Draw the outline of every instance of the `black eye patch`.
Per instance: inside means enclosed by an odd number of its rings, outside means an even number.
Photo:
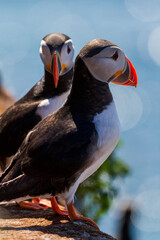
[[[68,55],[71,51],[71,47],[69,46],[68,46],[67,51]]]
[[[116,61],[118,58],[118,52],[116,51],[111,58]]]

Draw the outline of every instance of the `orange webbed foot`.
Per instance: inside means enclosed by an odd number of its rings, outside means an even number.
[[[58,204],[55,197],[53,197],[50,199],[51,203],[53,212],[63,216],[68,216],[69,214],[67,210],[64,210],[64,207]]]
[[[32,197],[32,202],[35,203],[36,203],[47,208],[52,208],[51,203],[51,201],[47,199],[33,198]]]
[[[45,207],[37,203],[35,203],[27,201],[21,201],[17,204],[22,208],[33,210],[39,210],[40,209],[45,210],[48,208],[46,207]]]
[[[80,216],[77,214],[75,209],[73,205],[73,201],[69,204],[67,204],[68,212],[69,212],[69,216],[72,221],[77,220],[84,220],[89,222],[95,226],[95,227],[99,229],[99,228],[95,222],[88,218],[81,216]]]

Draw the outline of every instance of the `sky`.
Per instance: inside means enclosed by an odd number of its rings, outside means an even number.
[[[100,229],[115,236],[117,235],[116,224],[118,220],[118,211],[125,202],[131,201],[134,206],[139,210],[136,218],[131,219],[137,234],[137,240],[153,240],[160,239],[160,146],[160,93],[160,10],[160,0],[88,0],[67,0],[45,0],[41,1],[37,0],[32,1],[16,0],[0,0],[0,67],[3,78],[3,83],[12,93],[17,99],[21,97],[42,77],[44,69],[39,56],[39,50],[41,39],[50,32],[61,32],[70,36],[75,44],[75,57],[82,47],[89,41],[95,38],[101,38],[109,40],[121,47],[134,66],[137,72],[139,82],[137,88],[120,86],[110,85],[117,108],[122,128],[121,137],[123,144],[121,148],[116,151],[117,156],[124,160],[131,167],[131,173],[125,180],[115,182],[120,189],[119,196],[115,201],[112,208],[102,219],[100,223]]]

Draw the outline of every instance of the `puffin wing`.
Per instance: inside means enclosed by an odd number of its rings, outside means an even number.
[[[0,151],[0,155],[5,155],[9,156],[15,153],[26,135],[41,119],[40,116],[39,116],[35,114],[36,108],[39,103],[40,102],[34,102],[33,104],[29,103],[25,103],[17,105],[17,104],[12,105],[12,106],[5,111],[0,117],[0,147],[1,145]]]
[[[28,142],[26,146],[26,153],[22,161],[22,171],[27,175],[32,177],[36,176],[45,178],[46,177],[50,177],[55,180],[63,178],[67,178],[81,171],[86,166],[89,152],[90,143],[94,140],[94,136],[96,136],[96,132],[93,123],[89,122],[80,122],[75,120],[70,111],[67,111],[65,106],[55,113],[50,115],[44,119],[35,127],[30,135]]]

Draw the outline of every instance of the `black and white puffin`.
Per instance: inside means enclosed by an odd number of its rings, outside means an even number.
[[[18,149],[28,132],[40,121],[49,114],[55,111],[60,108],[67,98],[71,88],[73,72],[73,64],[74,48],[72,40],[68,36],[64,34],[58,33],[51,33],[44,37],[41,42],[40,49],[40,56],[44,64],[45,70],[44,75],[40,81],[32,87],[30,91],[23,97],[6,110],[0,117],[0,167],[4,170],[6,163],[6,158],[16,153]]]
[[[116,45],[106,40],[100,39],[94,39],[84,46],[76,58],[74,72],[72,90],[65,104],[57,111],[44,119],[31,130],[28,134],[12,162],[6,174],[10,174],[15,177],[4,183],[0,184],[0,201],[6,201],[24,199],[35,196],[43,195],[52,196],[59,196],[65,200],[69,216],[72,221],[78,219],[87,220],[96,225],[92,220],[78,215],[75,210],[73,204],[74,196],[79,184],[93,174],[108,157],[116,146],[120,135],[120,125],[115,105],[109,87],[109,82],[121,85],[137,86],[137,74],[132,64],[127,58],[122,50]]]

